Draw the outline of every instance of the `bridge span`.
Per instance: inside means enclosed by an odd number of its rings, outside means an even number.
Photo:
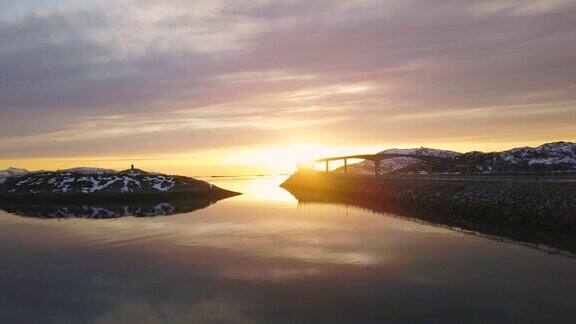
[[[375,166],[375,175],[380,175],[380,171],[381,167],[380,165],[381,161],[388,159],[401,157],[412,158],[420,160],[426,162],[433,162],[446,161],[447,159],[442,157],[421,155],[411,154],[402,154],[385,153],[381,154],[366,154],[332,157],[317,159],[312,162],[313,169],[316,163],[325,163],[325,172],[330,172],[330,167],[329,163],[332,161],[338,161],[342,160],[344,163],[344,173],[348,173],[348,160],[355,159],[359,159],[373,161]]]

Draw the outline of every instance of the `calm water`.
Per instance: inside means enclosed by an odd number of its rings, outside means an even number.
[[[42,219],[13,215],[0,210],[0,323],[154,323],[158,322],[179,323],[201,322],[232,323],[443,322],[574,322],[576,318],[576,259],[398,218],[394,215],[375,213],[351,206],[312,203],[300,204],[289,193],[276,186],[284,180],[278,176],[268,178],[211,180],[215,185],[247,193],[192,212],[160,217],[125,217],[109,219]]]

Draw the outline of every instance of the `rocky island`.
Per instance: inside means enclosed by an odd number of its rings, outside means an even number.
[[[203,181],[188,177],[148,172],[133,167],[126,170],[120,171],[96,168],[76,168],[54,171],[38,171],[32,172],[22,169],[11,168],[0,172],[0,200],[53,200],[66,201],[87,200],[147,200],[160,198],[165,199],[197,198],[217,200],[238,195],[239,193],[220,188]]]

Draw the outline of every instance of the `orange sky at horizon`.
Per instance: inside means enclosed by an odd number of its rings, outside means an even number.
[[[294,172],[298,164],[305,164],[309,165],[312,160],[323,157],[358,154],[371,154],[392,148],[409,148],[426,147],[464,152],[473,150],[490,151],[499,151],[521,146],[536,146],[546,143],[541,141],[528,142],[476,144],[459,143],[424,145],[409,144],[405,145],[359,146],[333,146],[313,144],[294,144],[276,147],[264,147],[215,150],[209,150],[202,152],[180,154],[117,156],[68,157],[37,159],[0,160],[0,169],[11,167],[24,168],[30,170],[56,170],[77,167],[94,167],[120,170],[129,168],[132,163],[138,168],[151,171],[190,176],[212,176],[217,175],[228,176],[281,174]]]

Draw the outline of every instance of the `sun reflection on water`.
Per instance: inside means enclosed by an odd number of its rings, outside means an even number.
[[[292,206],[298,203],[297,201],[290,193],[279,187],[282,182],[286,180],[287,175],[279,175],[275,176],[255,176],[233,177],[209,178],[202,179],[213,184],[226,189],[242,193],[242,195],[232,198],[233,200],[244,201],[248,201],[254,203],[275,203],[286,204]]]

